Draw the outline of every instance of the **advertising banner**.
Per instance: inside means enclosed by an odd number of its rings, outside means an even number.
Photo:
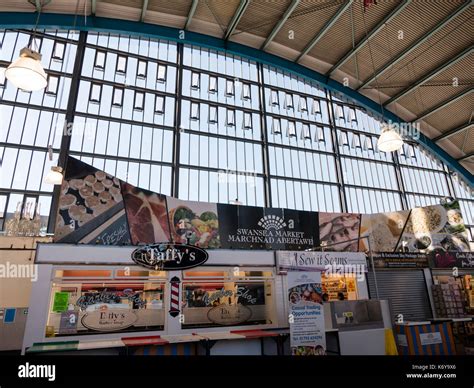
[[[446,252],[471,252],[468,233],[463,221],[458,200],[443,204],[416,208],[410,210],[375,214],[362,216],[361,227],[361,237],[367,236],[370,241],[361,240],[360,249],[369,249],[373,252],[384,252],[421,253],[434,254]]]
[[[78,160],[73,158],[69,158],[61,188],[55,231],[55,242],[68,243],[84,243],[117,245],[130,244],[129,230],[126,220],[121,188],[121,181],[116,178]]]
[[[171,235],[175,243],[191,244],[203,248],[220,248],[219,226],[217,204],[211,203],[191,201],[186,201],[167,196],[168,213]]]
[[[292,355],[326,355],[325,325],[322,294],[321,273],[317,271],[315,272],[288,272],[288,293],[290,328],[290,343]]]
[[[143,244],[150,244],[163,241],[170,241],[170,230],[167,209],[166,196],[133,186],[127,183],[122,182],[123,197],[132,245]]]
[[[65,171],[57,212],[54,241],[62,243],[112,245],[139,245],[163,242],[190,244],[202,248],[289,250],[302,251],[323,245],[331,252],[382,252],[421,253],[429,255],[432,265],[438,268],[446,268],[450,266],[472,267],[471,248],[458,201],[402,211],[364,215],[356,213],[321,213],[287,209],[229,205],[181,200],[134,186],[69,156]],[[397,265],[397,257],[377,258],[377,267],[426,267],[424,259],[403,258],[401,254]]]
[[[274,208],[266,208],[217,204],[221,247],[231,249],[235,248],[244,249],[306,249],[319,245],[318,213]]]
[[[326,245],[329,251],[348,251],[357,252],[359,243],[357,239],[359,238],[361,214],[345,213],[329,213],[319,212],[319,230],[321,243]]]

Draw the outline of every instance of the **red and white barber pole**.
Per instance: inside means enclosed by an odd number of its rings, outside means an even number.
[[[170,281],[171,289],[170,310],[169,312],[172,317],[174,317],[178,316],[180,312],[179,307],[179,297],[180,279],[176,276],[174,276]]]

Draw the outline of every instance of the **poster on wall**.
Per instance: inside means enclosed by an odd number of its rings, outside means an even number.
[[[130,239],[122,197],[120,180],[74,158],[69,157],[62,185],[57,216],[56,220],[54,241],[64,243],[88,243],[110,245],[130,244]]]
[[[307,249],[319,245],[318,213],[284,209],[217,204],[221,247],[231,249],[235,248],[242,249]]]
[[[157,242],[166,242],[170,241],[170,234],[166,200],[166,196],[133,186],[123,182],[122,185],[123,201],[125,206],[131,241],[133,245],[142,244],[151,244]]]
[[[171,231],[171,237],[175,243],[191,244],[203,248],[220,248],[220,243],[219,228],[217,204],[211,203],[191,201],[185,201],[171,197],[167,197],[169,223]]]
[[[325,325],[322,294],[321,273],[317,271],[313,272],[294,272],[292,271],[287,274],[289,311],[290,323],[290,343],[292,355],[326,355]]]
[[[321,243],[328,247],[327,249],[331,251],[347,251],[358,252],[358,240],[360,229],[360,223],[361,215],[352,213],[329,213],[319,212],[319,234]]]

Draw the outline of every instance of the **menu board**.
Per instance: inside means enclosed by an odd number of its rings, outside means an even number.
[[[287,280],[288,282],[288,295],[290,326],[290,343],[292,355],[326,355],[325,327],[321,278],[321,272],[288,272]]]

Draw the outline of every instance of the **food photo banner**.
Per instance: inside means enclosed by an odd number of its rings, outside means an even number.
[[[345,252],[410,253],[420,253],[430,258],[430,263],[442,268],[459,263],[466,267],[472,264],[472,259],[461,256],[472,251],[457,200],[444,205],[437,205],[403,211],[365,215],[349,213],[331,213],[210,203],[182,200],[136,187],[76,159],[69,156],[62,185],[55,228],[55,242],[108,245],[137,245],[163,242],[184,243],[207,249],[219,248],[230,249],[257,249],[303,251],[316,247],[324,246],[326,251]],[[381,256],[374,262],[377,267],[393,267],[397,265],[393,257]],[[424,266],[424,259],[416,259],[416,263],[407,266]]]

